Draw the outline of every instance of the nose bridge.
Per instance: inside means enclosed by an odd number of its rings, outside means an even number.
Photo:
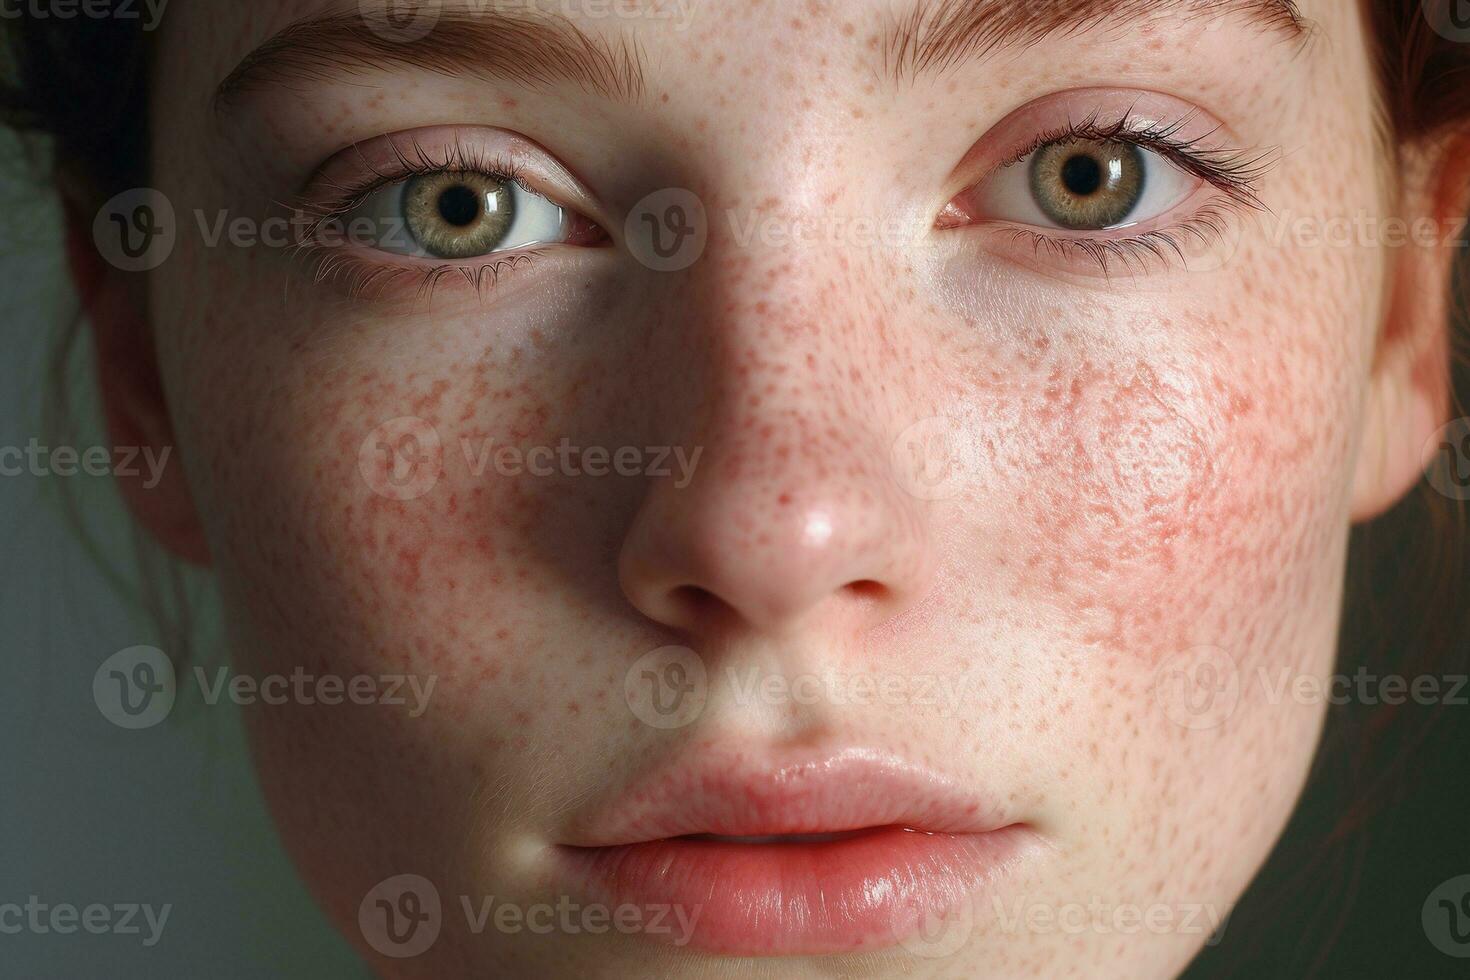
[[[880,278],[859,269],[868,261],[845,247],[811,242],[764,241],[742,245],[726,239],[712,257],[689,308],[700,323],[690,325],[703,390],[696,435],[713,462],[706,476],[730,486],[758,484],[787,501],[844,483],[872,488],[886,477],[888,431],[909,381],[890,337],[896,314],[890,301],[872,286]],[[801,220],[800,210],[769,210],[782,221]]]
[[[926,577],[930,548],[922,502],[906,496],[892,474],[888,442],[895,405],[909,385],[889,338],[894,313],[884,297],[863,293],[876,280],[848,250],[819,243],[735,243],[724,235],[711,235],[711,253],[689,278],[683,346],[701,403],[680,424],[681,438],[701,453],[701,464],[687,485],[653,484],[625,540],[620,569],[625,593],[650,618],[689,630],[733,623],[765,631],[785,631],[825,604],[882,616],[912,599]]]

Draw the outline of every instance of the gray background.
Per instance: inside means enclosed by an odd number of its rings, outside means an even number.
[[[0,935],[0,978],[353,977],[369,975],[308,897],[282,853],[257,791],[235,711],[224,699],[214,707],[182,696],[168,720],[155,728],[125,732],[103,717],[92,697],[93,672],[114,651],[138,644],[165,645],[152,618],[109,583],[105,569],[135,569],[133,541],[110,477],[0,476],[0,903],[25,903],[32,894],[50,904],[172,903],[172,910],[156,947],[143,948],[145,935],[37,934]],[[60,214],[53,201],[16,175],[24,166],[5,143],[0,188],[0,311],[0,445],[24,447],[32,437],[47,445],[42,420],[48,354],[74,308],[59,247]],[[72,445],[106,445],[84,397]],[[76,500],[101,554],[86,551],[62,500]],[[206,657],[211,617],[206,589],[196,604],[203,617],[199,656]],[[72,384],[89,394],[91,360],[83,356]]]

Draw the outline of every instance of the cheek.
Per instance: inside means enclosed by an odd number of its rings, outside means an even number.
[[[620,639],[611,628],[578,645],[594,594],[567,574],[566,546],[548,542],[546,527],[581,545],[584,574],[616,585],[615,576],[593,570],[596,535],[587,525],[599,499],[616,510],[617,492],[608,482],[500,474],[493,459],[496,447],[552,446],[581,434],[579,421],[617,393],[601,389],[600,355],[588,355],[574,366],[542,352],[535,336],[513,341],[445,320],[409,338],[370,321],[361,328],[303,324],[286,338],[214,311],[199,319],[201,336],[251,339],[248,349],[223,341],[186,379],[190,477],[205,512],[238,672],[259,676],[301,670],[319,677],[405,675],[433,685],[430,707],[419,716],[383,706],[335,710],[287,705],[247,713],[266,793],[293,832],[291,844],[343,836],[389,853],[439,854],[443,844],[411,836],[460,823],[466,787],[483,783],[509,757],[559,743],[555,733],[613,710],[620,689],[593,654]],[[360,897],[373,882],[353,878],[374,869],[315,842],[292,850],[315,881],[338,882],[341,895]],[[382,785],[415,786],[415,792],[382,799]],[[480,338],[458,344],[433,338]],[[217,294],[216,309],[233,309]]]
[[[223,356],[195,389],[198,413],[215,431],[190,438],[200,452],[221,590],[236,621],[241,669],[289,672],[297,663],[323,674],[401,673],[436,678],[433,711],[416,725],[440,728],[442,764],[459,756],[450,744],[473,733],[475,759],[552,743],[555,728],[611,714],[622,725],[637,722],[614,704],[622,682],[605,650],[639,642],[640,626],[622,613],[616,577],[617,529],[637,505],[638,479],[568,475],[558,457],[537,457],[544,476],[530,472],[534,447],[641,445],[617,414],[628,384],[609,350],[570,349],[556,342],[556,325],[514,336],[446,318],[424,328],[370,321],[360,330],[321,327],[322,342],[262,338],[248,361],[260,375],[247,378]],[[340,741],[372,744],[379,736],[359,731]],[[217,322],[218,336],[236,336],[240,328]]]
[[[974,473],[964,509],[984,565],[997,577],[997,602],[1051,609],[1054,625],[1080,646],[1148,667],[1194,644],[1214,644],[1244,656],[1285,643],[1290,619],[1305,607],[1330,612],[1335,598],[1338,553],[1347,525],[1343,485],[1348,472],[1360,353],[1346,338],[1361,326],[1346,312],[1339,320],[1298,300],[1299,316],[1234,322],[1210,312],[1113,316],[1119,334],[1150,338],[1134,346],[1037,340],[1024,350],[967,362],[1004,366],[968,376]]]

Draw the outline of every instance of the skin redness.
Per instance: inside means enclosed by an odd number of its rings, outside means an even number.
[[[1275,842],[1301,790],[1322,722],[1321,704],[1270,703],[1248,682],[1259,670],[1323,679],[1332,669],[1349,527],[1408,487],[1366,486],[1357,466],[1378,386],[1394,265],[1377,246],[1311,247],[1267,234],[1273,216],[1387,215],[1394,207],[1368,38],[1339,0],[1121,0],[1116,3],[712,0],[691,4],[441,3],[426,27],[325,0],[200,1],[172,8],[156,34],[152,181],[180,214],[299,222],[288,248],[181,233],[171,260],[151,274],[146,304],[178,459],[161,489],[185,501],[164,541],[213,568],[238,674],[434,678],[426,711],[349,702],[245,708],[256,766],[287,850],[333,921],[382,976],[1170,977],[1209,942]],[[1244,679],[1217,717],[1169,699],[1170,683],[1209,667]],[[394,946],[426,905],[375,890],[405,874],[435,889],[438,933],[410,956]]]

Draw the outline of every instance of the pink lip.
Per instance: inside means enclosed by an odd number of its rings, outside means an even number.
[[[697,764],[658,771],[573,828],[561,853],[566,873],[593,897],[613,905],[672,906],[693,923],[687,935],[650,933],[650,937],[713,953],[744,956],[811,955],[868,950],[895,945],[918,930],[925,915],[946,913],[1016,862],[1036,839],[1031,830],[953,779],[884,754],[853,750],[760,764],[737,755],[701,758]],[[752,838],[836,834],[836,839],[760,842],[708,840],[707,836]]]

